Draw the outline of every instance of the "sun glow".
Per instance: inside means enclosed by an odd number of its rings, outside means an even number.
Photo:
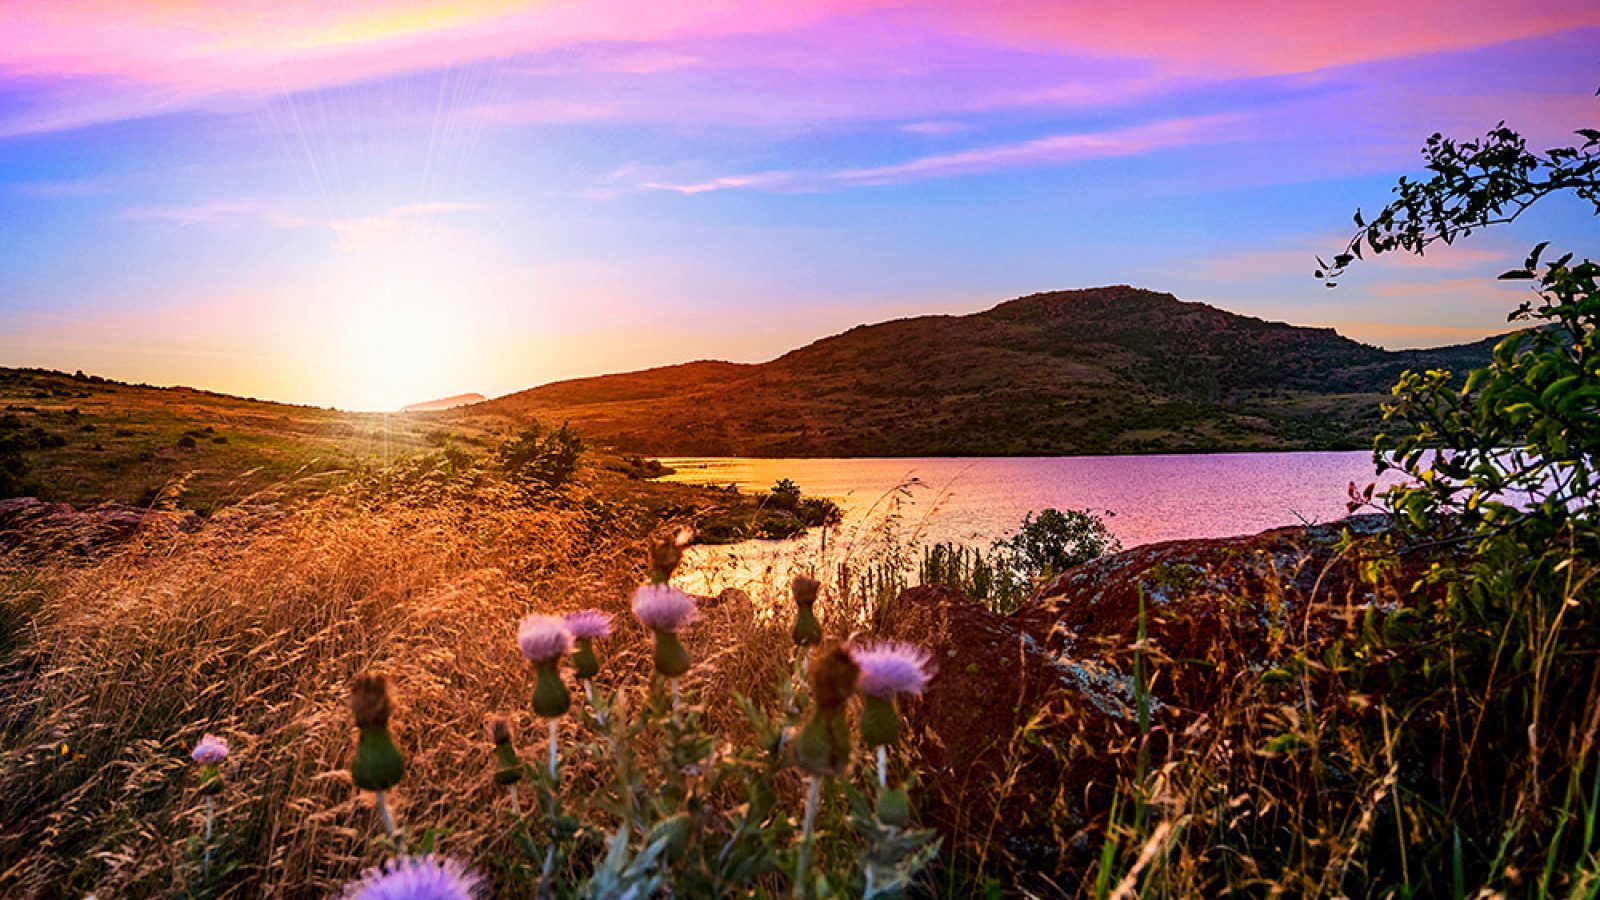
[[[455,277],[449,266],[420,263],[395,266],[364,266],[347,279],[338,294],[332,324],[337,337],[333,352],[334,392],[341,407],[360,410],[387,411],[469,389],[462,383],[475,339],[474,300],[470,279]]]

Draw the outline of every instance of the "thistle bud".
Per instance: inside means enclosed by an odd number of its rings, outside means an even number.
[[[575,676],[581,680],[592,680],[599,672],[599,661],[594,651],[593,640],[608,638],[611,632],[611,618],[600,610],[584,610],[566,615],[566,622],[575,639],[576,648],[572,656]]]
[[[566,713],[571,705],[570,695],[559,673],[558,660],[549,660],[536,664],[536,683],[533,698],[533,706],[536,713],[543,718],[556,718]]]
[[[683,526],[671,535],[652,538],[649,545],[649,554],[651,571],[650,584],[664,584],[669,581],[681,561],[683,551],[694,539],[693,529]]]
[[[640,586],[633,596],[632,608],[639,621],[654,633],[654,661],[656,670],[662,675],[669,678],[679,677],[688,671],[690,664],[689,654],[677,636],[679,630],[696,619],[695,599],[665,583]]]
[[[859,669],[849,653],[839,647],[825,653],[811,666],[813,703],[811,715],[794,742],[795,762],[812,776],[838,776],[845,774],[849,761],[850,739],[847,716],[848,702],[856,687]]]
[[[861,724],[862,737],[869,747],[889,746],[897,741],[901,727],[900,717],[895,705],[897,697],[904,694],[920,695],[931,677],[931,658],[927,651],[912,644],[896,641],[881,641],[852,647],[850,653],[860,669],[859,687],[864,697]]]
[[[900,729],[900,718],[892,700],[868,695],[863,700],[860,723],[861,736],[868,747],[890,746],[896,743]]]
[[[911,819],[909,796],[903,788],[891,788],[880,791],[875,806],[875,814],[879,821],[886,825],[902,828],[909,826]]]
[[[212,796],[222,792],[223,782],[220,766],[228,757],[230,749],[226,740],[208,733],[201,738],[191,752],[191,758],[200,766],[199,777],[199,791],[204,796]]]
[[[793,596],[796,607],[796,617],[792,632],[792,639],[797,646],[806,647],[820,644],[823,636],[821,625],[814,612],[814,605],[821,585],[817,580],[803,576],[795,577],[792,587]]]
[[[554,718],[563,715],[570,707],[570,696],[559,672],[560,659],[573,647],[573,636],[564,617],[534,613],[524,618],[519,625],[518,642],[524,656],[535,665],[536,683],[533,699],[534,711],[543,718]]]
[[[496,783],[502,785],[510,785],[520,781],[522,774],[522,764],[516,753],[513,741],[510,723],[505,717],[497,716],[490,721],[489,726],[490,737],[493,743],[496,766],[494,777]]]
[[[587,638],[577,638],[575,642],[575,650],[572,656],[572,660],[575,677],[581,680],[590,680],[599,674],[599,661],[594,652],[592,640]]]
[[[680,859],[687,848],[692,822],[687,813],[679,813],[655,824],[645,836],[645,847],[651,847],[659,843],[663,845],[664,856],[670,860]]]
[[[400,782],[404,772],[404,759],[387,727],[393,710],[386,677],[378,674],[357,675],[351,686],[351,707],[359,733],[351,771],[353,781],[361,790],[386,791]]]

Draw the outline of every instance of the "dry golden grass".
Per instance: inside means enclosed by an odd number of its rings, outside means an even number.
[[[25,629],[5,667],[4,748],[0,763],[0,895],[26,897],[97,892],[100,897],[163,895],[193,883],[197,853],[185,842],[201,828],[201,806],[187,752],[204,731],[224,736],[234,747],[218,809],[219,865],[238,863],[227,896],[320,897],[376,858],[377,819],[346,773],[353,735],[347,707],[347,683],[364,669],[387,672],[398,690],[395,732],[408,757],[408,775],[392,801],[402,822],[449,829],[445,848],[482,864],[507,848],[503,795],[494,789],[483,723],[493,713],[509,714],[530,746],[532,673],[514,643],[517,620],[526,613],[596,606],[615,614],[618,633],[600,647],[606,665],[600,681],[641,687],[648,681],[650,642],[626,610],[628,593],[645,569],[640,529],[596,504],[570,500],[555,508],[533,508],[509,496],[404,503],[349,490],[291,513],[257,517],[242,509],[191,535],[151,534],[96,561],[19,566],[0,573],[0,597]],[[693,695],[769,694],[790,656],[786,625],[735,601],[711,609],[686,638],[697,664],[684,686]],[[733,703],[711,703],[714,725],[737,728]],[[595,776],[580,766],[565,775],[576,789]]]

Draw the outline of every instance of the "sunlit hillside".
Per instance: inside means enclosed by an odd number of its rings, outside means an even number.
[[[492,426],[528,416],[569,421],[589,435],[624,450],[684,455],[843,456],[1036,455],[1054,454],[1365,448],[1380,428],[1380,404],[1401,370],[1469,367],[1487,361],[1493,340],[1426,350],[1388,351],[1324,330],[1270,322],[1147,290],[1111,287],[1031,295],[965,316],[925,316],[859,326],[756,365],[703,362],[546,385],[454,411],[451,420]]]

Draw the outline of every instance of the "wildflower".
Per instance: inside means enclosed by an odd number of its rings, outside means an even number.
[[[220,764],[229,756],[229,746],[225,740],[207,732],[197,743],[190,754],[192,759],[200,766],[199,783],[200,793],[208,798],[221,792],[223,785]]]
[[[522,774],[521,762],[516,753],[509,721],[504,716],[496,716],[489,722],[489,734],[495,749],[496,766],[495,779],[497,784],[514,786],[520,779]]]
[[[599,663],[593,648],[593,641],[610,637],[612,626],[610,615],[598,610],[588,609],[566,615],[566,622],[575,640],[577,648],[573,655],[574,672],[577,678],[586,681],[595,677],[599,671]]]
[[[523,655],[531,661],[537,663],[561,657],[572,650],[573,636],[566,619],[560,616],[535,613],[527,616],[519,623],[518,640]]]
[[[813,712],[793,744],[796,762],[808,773],[807,794],[800,847],[794,877],[797,896],[806,896],[805,879],[809,871],[816,817],[820,801],[822,782],[826,777],[844,775],[849,763],[849,724],[846,716],[849,700],[856,687],[859,669],[849,653],[838,647],[824,654],[812,669]]]
[[[869,746],[878,747],[894,744],[898,736],[901,723],[893,702],[901,694],[920,695],[931,676],[929,652],[915,645],[897,641],[884,641],[855,646],[849,652],[861,671],[859,688],[865,696],[861,724],[862,734]]]
[[[341,895],[342,900],[473,900],[481,895],[484,883],[482,878],[455,859],[430,854],[422,856],[409,856],[385,861],[382,865],[366,869],[360,878],[348,884]]]
[[[220,763],[228,757],[230,750],[229,746],[225,739],[207,733],[199,740],[190,755],[195,762],[203,765],[215,765]]]
[[[684,525],[669,537],[657,537],[651,540],[649,547],[651,570],[650,584],[666,584],[681,561],[683,550],[694,540],[694,530]]]
[[[214,796],[222,792],[223,784],[220,765],[228,757],[230,749],[225,739],[208,733],[203,735],[191,752],[191,758],[200,766],[199,790],[204,798],[205,812],[204,849],[202,857],[202,872],[209,875],[210,867],[212,838],[214,833],[216,811]]]
[[[805,647],[820,644],[822,639],[822,629],[814,611],[814,606],[820,586],[817,580],[805,576],[795,577],[792,587],[793,598],[796,605],[796,617],[792,632],[793,642],[798,646]]]
[[[384,793],[398,784],[404,774],[404,758],[389,731],[388,724],[393,710],[386,677],[380,674],[365,673],[355,677],[351,687],[351,707],[359,735],[351,769],[352,778],[357,787],[374,792],[379,813],[388,832],[393,834],[394,824],[384,799]]]
[[[849,758],[849,724],[846,718],[847,704],[856,687],[859,669],[851,654],[843,649],[836,648],[823,655],[819,663],[813,667],[812,678],[813,711],[810,718],[803,727],[794,744],[796,762],[812,776],[835,776],[844,774]]]
[[[570,708],[570,696],[559,674],[559,660],[573,648],[573,635],[564,617],[534,613],[524,618],[519,625],[518,642],[524,655],[535,664],[537,679],[533,700],[535,712],[542,717],[554,719],[564,714]]]
[[[664,583],[640,586],[635,592],[632,602],[633,612],[640,622],[652,630],[655,638],[654,662],[657,671],[666,677],[675,678],[685,673],[689,667],[688,653],[677,637],[677,632],[695,620],[697,615],[694,598]]]

